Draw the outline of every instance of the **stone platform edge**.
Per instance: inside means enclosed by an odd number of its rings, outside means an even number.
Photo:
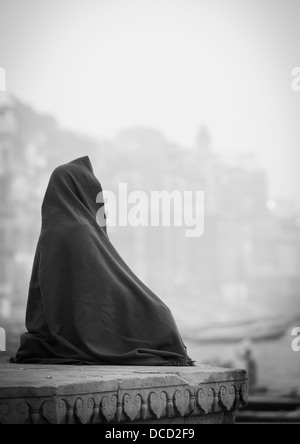
[[[222,369],[205,366],[189,367],[119,367],[101,366],[95,367],[18,365],[5,363],[0,365],[0,424],[137,424],[141,423],[162,424],[234,423],[236,410],[247,405],[248,397],[248,382],[247,373],[243,370]]]

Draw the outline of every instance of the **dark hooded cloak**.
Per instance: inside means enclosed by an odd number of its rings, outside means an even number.
[[[102,190],[100,184],[94,175],[91,163],[87,156],[56,169],[51,177],[42,208],[42,229],[36,252],[30,285],[26,319],[26,325],[28,332],[21,337],[21,345],[14,362],[20,363],[65,364],[136,365],[192,365],[170,310],[133,273],[121,258],[109,240],[105,229],[98,225],[96,215],[100,207],[96,202],[96,197]]]

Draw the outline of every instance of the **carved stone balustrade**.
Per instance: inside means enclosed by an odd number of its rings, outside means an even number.
[[[151,424],[234,424],[237,409],[247,404],[247,376],[245,371],[214,368],[206,366],[190,367],[148,367],[78,366],[46,366],[0,363],[0,424],[113,424],[127,423],[136,424],[140,423]]]

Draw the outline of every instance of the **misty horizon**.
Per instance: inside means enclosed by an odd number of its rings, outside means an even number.
[[[212,134],[215,151],[221,155],[233,152],[243,153],[254,152],[260,164],[268,170],[270,181],[270,199],[292,198],[299,205],[299,176],[298,172],[300,136],[298,129],[300,110],[300,94],[292,90],[292,70],[300,64],[298,45],[300,32],[297,21],[300,6],[297,0],[283,2],[279,0],[249,1],[227,0],[226,5],[220,0],[184,0],[142,1],[130,0],[125,4],[119,0],[91,0],[88,8],[79,0],[61,0],[59,4],[38,0],[29,0],[25,2],[0,0],[0,64],[7,72],[7,90],[40,112],[53,114],[63,127],[102,139],[113,139],[121,129],[140,127],[156,128],[164,133],[169,140],[187,147],[192,147],[200,125],[206,126]]]

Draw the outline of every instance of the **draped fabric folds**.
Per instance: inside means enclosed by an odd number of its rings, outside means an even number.
[[[14,363],[63,364],[124,365],[158,366],[194,365],[187,353],[171,312],[160,299],[149,290],[134,274],[120,257],[107,236],[106,227],[99,227],[96,216],[101,206],[96,203],[96,197],[102,189],[93,172],[92,164],[87,156],[57,168],[52,174],[42,207],[42,227],[35,257],[30,285],[26,319],[27,332],[21,338],[21,344]]]

